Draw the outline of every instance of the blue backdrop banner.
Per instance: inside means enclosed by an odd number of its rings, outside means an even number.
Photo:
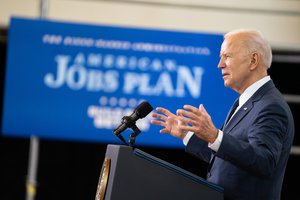
[[[2,133],[6,136],[28,137],[34,135],[42,138],[98,142],[105,143],[120,143],[120,141],[112,132],[120,123],[123,116],[130,115],[135,107],[143,100],[148,101],[153,107],[162,106],[167,108],[174,112],[185,104],[190,104],[196,106],[203,104],[211,116],[216,126],[221,126],[234,99],[238,95],[229,89],[224,87],[221,71],[217,68],[220,48],[223,38],[220,34],[149,29],[91,24],[85,24],[13,17],[10,22],[4,94],[4,101],[2,121]],[[182,148],[182,141],[168,135],[159,133],[160,127],[150,124],[151,114],[137,121],[136,125],[142,132],[136,139],[135,146],[160,146]],[[127,139],[132,129],[128,129],[121,134]]]

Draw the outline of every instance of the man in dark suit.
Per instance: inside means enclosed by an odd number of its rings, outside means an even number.
[[[220,53],[220,60],[218,66],[221,70],[225,86],[231,88],[239,94],[237,101],[229,113],[222,127],[218,130],[202,104],[198,108],[187,104],[175,114],[164,108],[160,107],[156,108],[157,113],[153,113],[151,123],[163,127],[160,132],[170,134],[181,139],[186,146],[186,151],[209,163],[207,176],[207,180],[223,187],[225,199],[236,200],[280,200],[283,180],[294,136],[294,121],[290,108],[279,91],[274,84],[267,72],[271,65],[272,53],[270,45],[260,32],[255,30],[236,30],[225,34]]]

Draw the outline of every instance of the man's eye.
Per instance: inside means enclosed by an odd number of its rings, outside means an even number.
[[[219,56],[221,57],[219,58],[230,58],[232,56],[228,54],[224,54]]]

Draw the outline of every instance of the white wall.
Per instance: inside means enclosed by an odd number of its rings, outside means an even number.
[[[133,0],[129,1],[123,0],[47,0],[46,12],[43,13],[50,19],[99,24],[107,24],[138,27],[156,28],[191,31],[223,33],[236,28],[255,28],[261,30],[271,42],[273,49],[279,50],[300,51],[300,0],[254,0],[250,1],[234,0]],[[0,0],[0,26],[8,28],[10,16],[15,15],[19,16],[40,17],[40,0]]]

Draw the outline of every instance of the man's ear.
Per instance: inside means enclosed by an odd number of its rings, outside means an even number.
[[[260,60],[260,56],[258,52],[254,52],[252,53],[251,54],[251,68],[249,69],[255,69],[257,67]]]

